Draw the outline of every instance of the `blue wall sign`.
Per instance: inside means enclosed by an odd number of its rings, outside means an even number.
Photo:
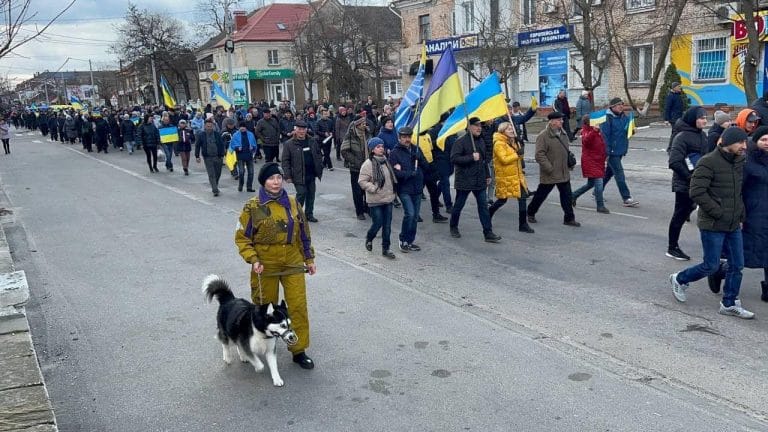
[[[518,33],[517,41],[518,43],[518,47],[524,47],[528,46],[552,44],[572,41],[567,26],[559,26],[561,27],[550,28]]]
[[[539,60],[538,65],[539,78],[540,106],[551,106],[559,91],[567,88],[568,60],[568,49],[559,49],[548,51],[538,53]]]
[[[465,35],[448,38],[429,40],[426,41],[426,45],[427,55],[433,55],[442,54],[449,45],[451,45],[454,52],[468,49],[477,48],[479,45],[479,39],[478,34],[469,34]]]

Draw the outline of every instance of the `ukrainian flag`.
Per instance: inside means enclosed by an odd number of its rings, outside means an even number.
[[[211,93],[211,99],[215,100],[219,106],[222,106],[225,110],[229,110],[229,109],[233,104],[233,100],[225,94],[225,92],[219,86],[216,82],[212,82]]]
[[[74,110],[81,110],[83,107],[81,102],[80,99],[75,96],[70,96],[70,104]]]
[[[159,128],[160,140],[162,144],[167,144],[177,142],[179,141],[178,130],[176,126],[169,126],[165,127]]]
[[[457,67],[450,44],[442,55],[436,67],[418,117],[418,130],[425,130],[430,128],[439,122],[442,114],[464,102],[464,97],[458,73]]]
[[[399,130],[400,128],[408,125],[412,118],[422,95],[423,88],[424,84],[425,66],[427,58],[426,51],[426,45],[422,46],[422,54],[420,64],[415,78],[402,100],[395,114],[394,120],[395,130]]]
[[[176,101],[173,96],[171,88],[169,84],[163,75],[161,75],[160,80],[160,84],[162,92],[164,104],[169,108],[172,108],[176,106]]]
[[[605,109],[596,111],[589,114],[589,123],[591,127],[596,127],[603,123],[607,120],[606,115],[606,110]]]
[[[627,124],[627,139],[630,139],[635,133],[637,128],[635,119],[634,112],[630,112],[629,116],[629,120]]]
[[[489,120],[508,115],[508,111],[505,96],[502,91],[497,73],[493,72],[486,78],[472,91],[467,96],[464,104],[458,106],[456,109],[446,121],[438,134],[437,143],[438,148],[444,149],[445,142],[448,137],[466,128],[468,118],[477,117],[482,121]]]

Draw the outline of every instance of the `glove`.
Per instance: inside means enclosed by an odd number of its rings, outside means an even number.
[[[521,147],[517,149],[517,153],[519,156],[523,156],[524,154],[524,148]]]

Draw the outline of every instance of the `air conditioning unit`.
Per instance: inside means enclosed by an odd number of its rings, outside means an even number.
[[[553,1],[548,1],[543,4],[543,12],[547,14],[557,13],[557,8]]]

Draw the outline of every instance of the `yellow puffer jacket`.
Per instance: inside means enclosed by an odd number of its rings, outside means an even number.
[[[259,196],[252,198],[246,203],[240,216],[239,221],[235,234],[235,242],[242,257],[248,263],[260,262],[265,268],[280,265],[313,264],[315,255],[314,250],[311,244],[310,230],[302,209],[296,202],[295,197],[287,195],[285,191],[276,199],[269,197],[261,188]]]
[[[528,190],[522,165],[522,157],[518,155],[519,144],[502,133],[496,132],[493,136],[493,160],[496,185],[496,197],[501,199],[516,198],[521,198],[521,188]]]

